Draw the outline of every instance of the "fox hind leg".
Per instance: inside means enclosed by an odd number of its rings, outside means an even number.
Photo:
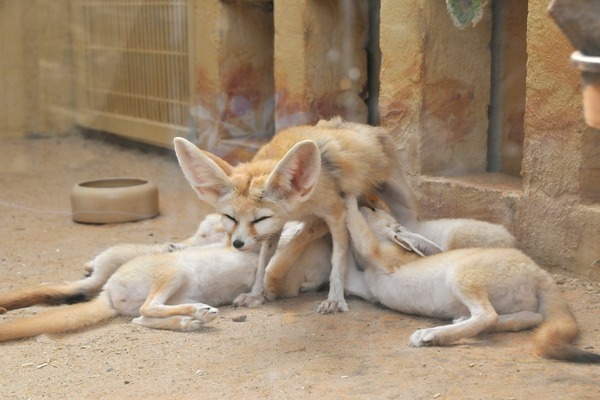
[[[162,270],[162,274],[153,283],[151,287],[150,292],[140,310],[141,317],[134,319],[134,323],[145,326],[163,329],[180,330],[196,330],[195,326],[201,324],[207,323],[215,319],[218,313],[218,309],[202,303],[188,303],[182,304],[168,305],[165,303],[186,285],[186,276],[180,273],[178,269],[165,266]]]
[[[177,331],[187,332],[200,330],[205,325],[206,321],[202,321],[189,316],[175,316],[163,318],[160,318],[141,316],[132,320],[134,324],[154,329],[159,329]]]
[[[349,235],[349,240],[355,252],[363,259],[365,263],[370,263],[377,267],[382,269],[389,273],[393,273],[395,269],[394,264],[390,264],[386,259],[376,256],[382,253],[381,245],[377,237],[365,218],[359,210],[356,197],[351,196],[347,196],[345,200],[346,208],[346,222]],[[380,262],[375,262],[375,260],[380,260]],[[368,267],[368,265],[363,265],[363,267]]]
[[[498,315],[498,322],[487,331],[492,332],[516,332],[533,328],[541,324],[545,317],[540,313],[529,311],[521,311],[511,314]]]
[[[410,344],[416,347],[449,344],[461,338],[470,337],[474,336],[480,332],[490,333],[499,332],[516,332],[533,328],[541,324],[545,317],[540,313],[529,311],[521,311],[517,313],[498,315],[495,323],[491,324],[488,321],[488,326],[477,333],[474,329],[469,332],[463,329],[461,333],[458,329],[451,333],[453,327],[458,326],[463,327],[472,323],[471,317],[461,317],[454,320],[452,325],[442,326],[434,328],[418,330],[414,332],[410,339]]]
[[[495,310],[487,297],[487,293],[478,292],[477,294],[469,295],[463,293],[463,301],[471,313],[471,318],[460,318],[451,324],[437,327],[417,330],[411,336],[409,341],[410,345],[415,347],[430,346],[441,346],[453,343],[463,338],[473,337],[482,332],[493,328],[497,323],[499,318]]]

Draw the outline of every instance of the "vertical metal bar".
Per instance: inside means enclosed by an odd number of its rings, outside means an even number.
[[[368,40],[366,48],[367,54],[367,76],[368,96],[367,100],[368,114],[368,124],[375,126],[380,124],[379,103],[380,77],[381,58],[380,43],[380,16],[381,0],[369,0],[368,11],[369,24],[368,31]]]
[[[504,94],[503,87],[504,65],[504,31],[505,5],[503,1],[492,1],[492,35],[490,47],[491,55],[491,78],[490,101],[488,116],[489,116],[487,152],[487,172],[500,172],[502,169],[502,146],[504,111],[503,106],[503,100]]]

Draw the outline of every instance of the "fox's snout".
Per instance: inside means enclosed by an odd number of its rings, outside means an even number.
[[[254,251],[258,250],[258,245],[261,243],[254,238],[250,238],[241,236],[235,237],[235,235],[232,239],[231,243],[234,248],[240,251]]]

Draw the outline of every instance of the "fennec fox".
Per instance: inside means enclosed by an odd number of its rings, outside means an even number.
[[[421,221],[410,227],[410,230],[423,236],[430,240],[440,247],[443,251],[463,248],[486,247],[516,247],[516,241],[513,235],[502,225],[471,219],[451,219],[446,218],[434,220]]]
[[[86,279],[63,285],[42,285],[37,287],[0,294],[0,312],[40,304],[55,305],[65,303],[73,303],[95,298],[88,302],[53,309],[33,316],[0,323],[0,342],[35,336],[44,333],[64,333],[100,323],[118,315],[135,317],[132,322],[145,327],[181,331],[196,331],[216,317],[219,310],[213,307],[232,303],[235,297],[249,289],[254,281],[258,259],[258,246],[244,253],[231,248],[220,227],[220,215],[212,214],[207,216],[194,236],[180,243],[159,245],[143,245],[123,244],[112,247],[101,253],[85,266],[90,275]],[[300,291],[316,290],[327,281],[330,268],[331,245],[324,238],[311,243],[289,272],[281,289],[280,297],[296,296]],[[281,244],[284,248],[300,229],[299,224],[289,223],[282,236]]]
[[[578,325],[566,302],[550,275],[519,250],[511,248],[476,248],[449,251],[421,258],[403,248],[414,248],[427,254],[439,252],[436,248],[432,248],[428,240],[422,241],[418,235],[407,231],[385,212],[364,207],[359,210],[355,197],[346,196],[347,222],[353,249],[358,261],[364,269],[364,279],[369,290],[380,303],[404,313],[454,320],[453,324],[418,330],[411,335],[410,344],[414,346],[448,345],[462,338],[472,337],[484,331],[518,331],[539,326],[533,337],[540,353],[545,357],[577,362],[600,363],[600,355],[579,349],[572,344],[578,334]],[[402,246],[392,245],[392,240]]]
[[[254,280],[258,255],[255,251],[239,252],[228,247],[229,241],[220,224],[221,215],[211,213],[203,220],[194,236],[181,242],[154,245],[120,244],[103,251],[85,266],[89,278],[65,285],[53,286],[47,285],[0,294],[0,312],[40,304],[74,303],[94,298],[105,288],[99,298],[89,303],[65,307],[35,316],[0,324],[0,342],[33,336],[43,333],[62,333],[98,323],[117,315],[140,316],[132,321],[145,327],[186,331],[198,329],[216,315],[216,310],[207,305],[205,309],[199,304],[189,304],[184,308],[174,308],[178,302],[205,302],[215,306],[231,303],[238,294],[248,289]],[[328,234],[310,244],[287,274],[277,297],[293,297],[302,292],[315,290],[327,283],[330,272],[331,244]],[[480,245],[499,240],[492,235],[499,227],[489,224],[487,234],[480,229],[480,221],[468,220],[440,220],[428,222],[429,226],[436,226],[439,237],[448,238],[447,243],[476,243]],[[356,268],[353,257],[349,256],[345,292],[370,301],[377,301],[365,283],[363,273]],[[285,226],[280,245],[284,252],[294,236],[303,229],[300,223],[290,222]],[[170,275],[159,278],[165,283],[169,281],[177,287],[164,292],[159,285],[157,273],[160,269]],[[171,304],[170,308],[161,310],[176,313],[172,316],[164,314],[160,317],[151,316],[161,309],[166,301]],[[182,287],[183,280],[189,281],[194,278],[192,287]],[[146,303],[152,303],[150,292],[157,303],[144,307]],[[198,318],[198,310],[206,312],[204,317]],[[191,310],[196,310],[195,315],[185,314]],[[185,293],[190,299],[183,299]]]
[[[348,234],[345,223],[345,208],[341,193],[360,196],[375,190],[394,212],[399,220],[408,222],[414,219],[412,196],[400,171],[395,144],[384,129],[360,124],[344,122],[337,118],[332,120],[319,122],[316,126],[300,126],[287,129],[279,133],[267,144],[261,148],[251,162],[240,164],[234,167],[216,156],[200,150],[194,145],[182,138],[175,138],[174,144],[179,163],[186,177],[200,198],[215,207],[224,217],[223,222],[235,248],[244,252],[257,243],[261,244],[256,280],[250,292],[240,295],[235,301],[235,305],[256,306],[264,301],[263,294],[269,299],[275,298],[279,286],[291,265],[309,242],[325,234],[327,229],[320,229],[323,219],[332,238],[333,246],[329,294],[327,300],[321,303],[317,310],[322,314],[347,311],[347,306],[344,296],[344,279],[348,245]],[[303,222],[305,226],[285,253],[278,251],[278,238],[285,223],[292,220]]]

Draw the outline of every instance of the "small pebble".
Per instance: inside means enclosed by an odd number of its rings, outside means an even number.
[[[240,315],[242,316],[233,317],[232,320],[234,322],[245,322],[247,318],[247,316],[245,315]]]

